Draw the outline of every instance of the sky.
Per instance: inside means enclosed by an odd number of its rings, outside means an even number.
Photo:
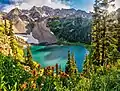
[[[45,6],[43,5],[49,6],[53,8],[58,8],[62,9],[60,8],[65,8],[67,9],[72,8],[84,10],[87,12],[92,11],[93,9],[94,0],[0,0],[0,11],[6,11],[8,12],[12,9],[16,7],[19,7],[21,9],[29,9],[33,6]],[[116,8],[119,8],[120,6],[120,0],[116,0],[115,5],[116,3]]]

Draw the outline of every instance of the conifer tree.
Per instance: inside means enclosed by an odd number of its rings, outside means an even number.
[[[6,34],[7,30],[7,23],[5,18],[4,20],[5,24],[4,25],[5,29],[4,33]]]
[[[70,56],[71,58],[70,52],[69,50],[68,53],[68,61],[70,61]]]
[[[7,34],[8,31],[7,30],[8,27],[7,26],[7,21],[6,17],[3,17],[4,21],[4,34],[8,35]]]
[[[34,67],[33,61],[32,58],[32,54],[31,53],[29,44],[28,44],[27,48],[26,52],[27,50],[26,56],[26,60],[25,61],[27,65],[31,67],[32,70]]]
[[[58,63],[57,65],[56,63],[56,75],[60,74],[59,73]]]
[[[118,32],[118,50],[120,53],[120,29]]]
[[[118,50],[120,53],[120,29],[118,32]]]
[[[59,66],[59,73],[63,72],[62,71],[62,68],[60,64]]]
[[[92,70],[91,69],[91,65],[92,65],[90,60],[89,59],[87,54],[86,57],[84,64],[83,71],[83,72],[85,76],[89,76],[89,75]]]
[[[13,55],[17,50],[15,47],[14,43],[14,39],[15,40],[13,31],[12,26],[13,26],[12,21],[9,21],[10,26],[9,29],[8,34],[7,34],[10,38],[10,46],[12,50]]]
[[[117,18],[118,16],[118,22],[117,35],[118,45],[117,45],[119,53],[120,51],[120,18],[119,14],[120,14],[119,12]]]
[[[65,71],[67,74],[71,73],[71,65],[72,67],[71,62],[70,56],[71,58],[70,51],[68,51],[68,61],[66,65]]]
[[[76,63],[73,52],[71,58],[72,63],[72,67],[73,73],[77,73],[76,74],[78,73],[77,65],[76,67]]]
[[[13,24],[11,20],[9,21],[10,25],[9,29],[8,33],[9,31],[8,36],[14,36],[13,30],[13,26],[12,28]]]
[[[100,61],[100,31],[99,24],[100,26],[99,19],[100,19],[99,12],[99,8],[98,4],[99,4],[98,0],[96,0],[94,6],[94,12],[95,10],[93,17],[93,24],[92,37],[92,44],[93,48],[92,46],[93,50],[93,54],[92,59],[94,63],[94,64],[99,65]]]
[[[113,30],[115,30],[115,26],[117,22],[116,17],[116,13],[109,13],[108,9],[110,8],[108,7],[115,6],[111,3],[115,1],[116,0],[96,0],[94,6],[94,11],[95,11],[93,16],[94,20],[93,24],[92,39],[93,51],[94,49],[92,59],[93,60],[93,64],[100,66],[101,64],[101,66],[109,64],[113,59],[114,60],[116,60],[114,55],[112,54],[114,54],[112,49],[114,49],[114,52],[116,52],[116,45],[117,43],[115,42],[116,40],[115,36],[117,36],[117,32],[115,31]],[[111,59],[112,57],[112,60]]]
[[[78,71],[75,60],[74,55],[75,54],[70,55],[70,51],[68,51],[68,61],[66,65],[65,72],[65,73],[69,74],[71,76],[78,73]]]

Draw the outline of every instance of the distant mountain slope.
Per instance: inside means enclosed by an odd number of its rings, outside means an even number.
[[[54,9],[47,6],[39,7],[34,6],[29,10],[21,10],[17,8],[16,8],[12,10],[8,13],[6,15],[7,18],[13,21],[15,33],[25,33],[30,34],[32,32],[33,37],[39,41],[39,43],[47,42],[48,43],[55,43],[57,42],[56,35],[51,31],[49,27],[47,27],[47,23],[49,20],[47,19],[52,18],[59,17],[60,19],[75,18],[80,17],[88,19],[91,19],[92,17],[91,13],[87,13],[87,12],[81,10],[69,9]]]
[[[46,20],[41,22],[36,22],[32,31],[33,35],[33,37],[39,40],[39,42],[43,42],[52,43],[56,43],[57,41],[55,35],[51,32],[49,28],[46,27]]]
[[[56,36],[59,40],[61,42],[67,41],[68,42],[75,42],[90,43],[91,41],[91,36],[90,36],[91,34],[92,20],[90,20],[86,18],[79,17],[76,17],[72,18],[55,18],[49,19],[48,24],[48,25],[50,28],[50,29]]]

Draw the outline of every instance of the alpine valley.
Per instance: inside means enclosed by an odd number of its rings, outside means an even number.
[[[19,37],[23,39],[28,43],[33,44],[50,44],[57,43],[60,41],[75,42],[79,42],[90,43],[91,22],[92,17],[92,13],[88,13],[84,11],[80,10],[70,9],[54,9],[47,6],[39,7],[34,6],[29,10],[21,10],[17,8],[12,9],[11,11],[7,13],[5,12],[1,12],[0,17],[3,18],[7,18],[7,19],[12,21],[13,23],[13,28],[15,35],[15,36]]]
[[[86,0],[21,0],[19,7],[25,3],[29,4],[29,3],[33,2],[33,4],[37,2],[40,4],[43,1],[46,5],[56,2],[55,4],[60,2],[70,1],[74,1],[79,4],[80,8],[86,10],[85,7],[89,12],[91,7],[95,8],[92,12],[88,13],[85,11],[72,9],[53,9],[52,7],[37,5],[41,7],[32,6],[30,5],[31,9],[28,10],[16,8],[13,9],[9,12],[4,12],[0,9],[1,10],[0,15],[0,91],[120,91],[120,9],[115,10],[115,0],[95,0],[94,4],[90,7],[82,3]],[[12,4],[14,5],[18,0],[0,0],[0,7],[6,8]],[[87,0],[87,4],[92,3],[93,0]],[[27,6],[24,7],[28,8]]]

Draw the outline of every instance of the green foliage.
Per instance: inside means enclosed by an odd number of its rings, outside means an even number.
[[[78,71],[74,57],[74,55],[73,53],[71,57],[70,52],[69,50],[68,52],[68,61],[66,67],[65,72],[71,76],[77,74],[78,72]]]
[[[91,39],[90,36],[91,38],[90,34],[91,30],[91,20],[79,17],[75,18],[65,19],[61,19],[57,18],[59,19],[54,19],[54,18],[49,20],[48,24],[52,32],[57,36],[58,40],[70,42],[77,42],[90,43]]]
[[[76,64],[74,57],[74,54],[71,55],[69,50],[68,53],[68,61],[66,65],[66,69],[65,72],[61,71],[58,64],[52,67],[40,68],[40,65],[39,65],[35,67],[30,50],[29,44],[26,50],[25,57],[24,59],[22,56],[23,52],[22,47],[18,46],[18,43],[15,38],[14,35],[12,27],[12,22],[7,20],[5,20],[5,24],[1,23],[0,24],[0,46],[7,44],[7,46],[9,46],[12,51],[9,56],[5,56],[1,53],[5,53],[7,51],[3,50],[2,50],[0,54],[0,90],[5,91],[120,91],[120,59],[119,44],[120,46],[119,25],[116,21],[117,21],[114,13],[109,14],[107,8],[108,10],[108,6],[115,0],[111,0],[108,2],[109,0],[97,0],[95,1],[94,10],[95,12],[93,16],[93,21],[92,42],[92,50],[90,50],[90,55],[87,55],[86,58],[84,65],[83,72],[79,73]],[[51,29],[55,34],[58,38],[60,40],[64,41],[65,43],[70,42],[84,42],[88,43],[91,42],[90,34],[91,22],[90,20],[81,18],[65,19],[61,19],[57,18],[50,20],[48,23]],[[25,59],[25,62],[21,65],[17,60],[21,61]],[[120,21],[117,22],[120,23]]]
[[[14,35],[13,30],[13,26],[12,21],[10,21],[6,19],[4,21],[3,19],[1,23],[0,21],[0,47],[3,48],[2,53],[6,55],[7,55],[11,54],[9,55],[14,56],[15,59],[21,61],[23,61],[24,60],[23,55],[23,46],[19,45],[18,41],[17,41],[15,36]],[[8,46],[5,46],[6,45]]]
[[[93,90],[97,89],[95,90],[99,91],[119,91],[120,89],[120,84],[119,86],[120,79],[119,81],[120,77],[119,79],[120,75],[120,71],[116,69],[112,68],[109,70],[109,71],[102,75],[101,75],[97,73],[93,74],[91,80],[91,85],[90,89]]]
[[[28,44],[26,51],[25,55],[24,53],[25,57],[25,64],[31,67],[32,70],[34,67],[34,65],[31,52],[30,50],[30,46]]]
[[[1,54],[0,55],[0,79],[1,77],[0,83],[0,87],[1,89],[5,89],[7,91],[15,91],[19,88],[20,84],[24,83],[24,81],[26,81],[30,76],[30,74],[23,69],[16,63],[15,62],[12,58],[13,57],[8,56],[8,57]]]
[[[111,7],[111,3],[115,1],[113,0],[111,0],[109,3],[109,0],[103,0],[99,1],[101,0],[96,0],[94,6],[94,10],[95,12],[93,16],[93,24],[92,39],[93,53],[92,58],[93,64],[100,66],[100,65],[104,66],[108,64],[116,62],[116,61],[118,57],[116,56],[120,55],[117,50],[117,46],[118,42],[117,37],[117,33],[118,31],[116,29],[118,24],[117,23],[116,13],[115,12],[109,13],[108,8]]]

